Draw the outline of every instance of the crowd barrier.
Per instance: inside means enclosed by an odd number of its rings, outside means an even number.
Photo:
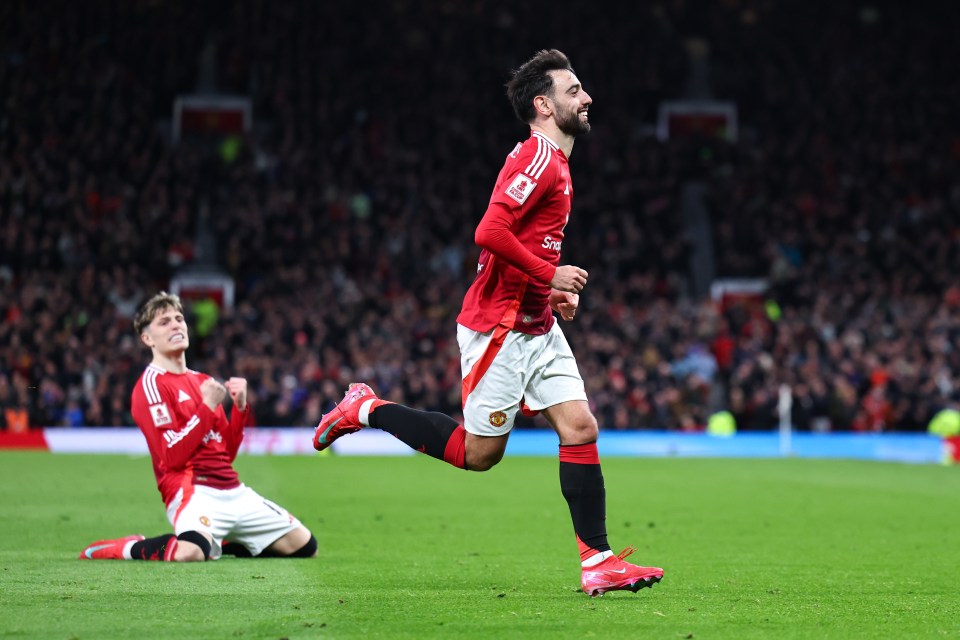
[[[939,463],[954,457],[951,443],[935,436],[924,434],[823,434],[793,433],[787,441],[778,433],[741,433],[726,437],[695,433],[631,431],[627,432],[603,432],[598,444],[601,455],[635,457],[836,458],[917,463]],[[49,450],[54,453],[107,453],[136,455],[148,453],[144,438],[137,428],[91,428],[49,428],[34,430],[26,434],[0,433],[0,449],[21,448]],[[315,453],[311,445],[313,428],[247,428],[241,450],[242,455],[311,455]],[[390,435],[378,430],[364,430],[336,441],[332,447],[334,455],[412,455],[412,451]],[[511,434],[506,455],[533,456],[557,456],[557,436],[551,431],[517,430]]]

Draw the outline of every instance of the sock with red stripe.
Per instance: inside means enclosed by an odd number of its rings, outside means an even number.
[[[596,442],[582,445],[560,445],[559,449],[561,490],[568,504],[573,522],[582,562],[600,552],[610,551],[605,522],[605,487]]]
[[[172,550],[177,539],[175,535],[169,533],[135,542],[130,548],[130,553],[131,559],[138,560],[164,561],[168,555],[168,550]]]
[[[458,468],[465,469],[465,430],[456,420],[442,413],[417,410],[399,404],[387,403],[372,408],[368,418],[369,426],[388,432],[415,450],[444,461]]]

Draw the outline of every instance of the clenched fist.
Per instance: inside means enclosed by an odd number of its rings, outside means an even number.
[[[557,268],[553,277],[550,283],[551,287],[560,291],[578,294],[585,287],[588,275],[588,271],[572,265],[565,265]]]
[[[227,380],[225,386],[236,408],[240,411],[245,411],[247,404],[247,388],[248,384],[246,378],[232,377]]]
[[[226,388],[219,382],[212,378],[208,378],[201,383],[200,388],[203,401],[211,410],[215,410],[225,399],[227,392]]]

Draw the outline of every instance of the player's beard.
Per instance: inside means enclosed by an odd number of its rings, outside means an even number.
[[[575,109],[557,120],[557,125],[561,132],[574,137],[578,135],[588,133],[591,128],[590,123],[579,120],[579,114]]]

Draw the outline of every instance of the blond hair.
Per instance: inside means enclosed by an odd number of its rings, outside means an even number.
[[[183,314],[183,306],[179,296],[162,291],[145,302],[137,313],[133,321],[133,326],[137,335],[142,335],[143,332],[159,314],[168,308],[171,308]]]

